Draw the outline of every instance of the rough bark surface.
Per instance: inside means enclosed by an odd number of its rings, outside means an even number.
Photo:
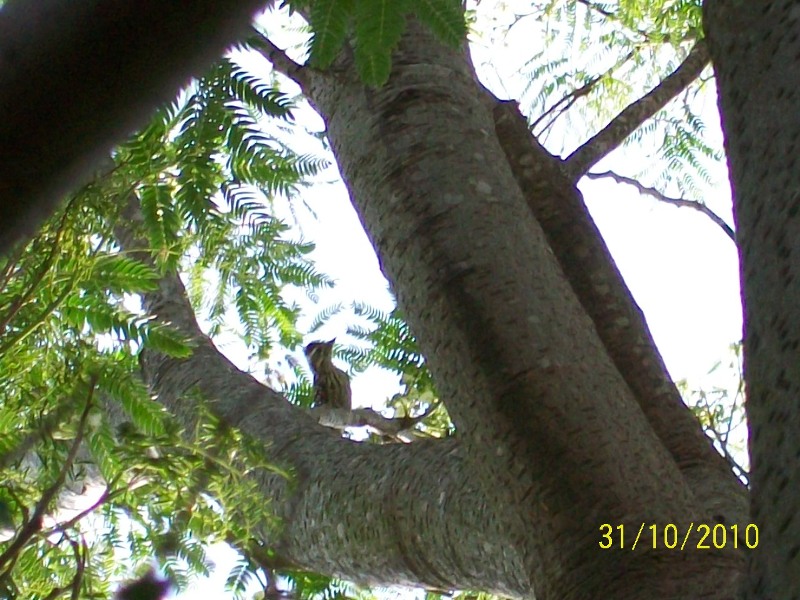
[[[760,529],[759,547],[751,554],[746,588],[750,598],[797,598],[800,591],[800,400],[800,230],[800,88],[800,5],[795,1],[745,2],[715,0],[705,3],[705,23],[718,82],[720,111],[731,175],[741,268],[745,330],[744,346],[752,488],[751,517]]]
[[[277,559],[286,566],[309,569],[369,585],[420,585],[442,589],[466,588],[486,590],[507,597],[529,597],[532,591],[517,548],[508,539],[513,525],[502,511],[492,512],[480,499],[480,491],[465,462],[463,449],[456,440],[420,442],[409,445],[365,445],[342,439],[337,431],[319,426],[313,418],[232,365],[200,330],[179,277],[170,275],[162,279],[159,291],[145,296],[146,309],[192,336],[197,345],[191,357],[182,361],[146,351],[141,356],[143,375],[160,400],[189,430],[197,415],[197,394],[208,400],[212,409],[227,423],[264,442],[268,458],[293,474],[291,482],[270,471],[256,474],[267,501],[271,501],[283,526],[277,530],[263,530],[264,543],[277,553]],[[128,253],[139,246],[132,226],[139,218],[134,207],[128,206],[126,225],[117,228],[117,236]]]
[[[443,47],[418,28],[411,27],[395,56],[393,74],[386,86],[374,91],[362,86],[346,53],[329,77],[319,76],[305,90],[327,122],[329,137],[360,217],[427,357],[439,388],[456,423],[472,474],[482,484],[483,500],[494,511],[514,512],[517,527],[508,540],[522,552],[525,567],[539,598],[672,597],[685,593],[729,598],[740,559],[732,554],[608,553],[598,552],[596,532],[599,523],[677,523],[679,527],[706,515],[672,458],[639,408],[630,389],[609,356],[558,263],[537,220],[525,202],[497,138],[493,121],[465,54]]]
[[[590,316],[607,351],[629,386],[652,427],[674,459],[709,518],[716,523],[744,523],[747,512],[747,497],[741,482],[731,477],[729,466],[717,452],[709,452],[710,442],[700,429],[697,419],[688,411],[657,350],[643,314],[630,293],[584,203],[580,191],[563,172],[563,162],[549,154],[529,133],[526,121],[513,103],[498,103],[494,110],[498,136],[515,177],[524,193],[526,202],[545,232],[547,240],[584,308]]]

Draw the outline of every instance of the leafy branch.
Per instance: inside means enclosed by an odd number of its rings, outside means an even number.
[[[604,78],[608,77],[635,56],[636,50],[631,50],[628,54],[621,59],[614,65],[601,74],[591,79],[580,87],[572,91],[557,102],[534,121],[531,126],[531,130],[534,132],[546,117],[551,116],[547,124],[542,127],[540,132],[547,129],[564,113],[568,110],[582,97],[588,96]]]
[[[5,551],[0,556],[0,569],[9,564],[8,568],[0,575],[0,583],[8,578],[20,552],[27,545],[30,540],[42,530],[44,517],[48,508],[65,482],[68,473],[72,466],[85,435],[88,418],[93,405],[93,398],[97,379],[93,377],[89,383],[87,399],[79,420],[75,437],[71,445],[66,458],[55,480],[44,492],[34,508],[33,514],[29,517],[17,536]]]

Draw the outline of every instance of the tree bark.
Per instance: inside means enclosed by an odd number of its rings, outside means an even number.
[[[488,97],[476,80],[466,52],[445,47],[412,22],[396,54],[390,82],[377,91],[363,86],[346,51],[329,72],[303,70],[303,89],[326,121],[329,137],[359,215],[427,358],[440,392],[459,430],[455,440],[386,447],[365,446],[337,438],[232,366],[199,331],[178,278],[164,278],[161,291],[145,299],[149,310],[191,332],[200,344],[191,358],[182,361],[144,354],[145,376],[164,402],[182,419],[194,418],[186,392],[198,388],[226,421],[268,444],[274,460],[294,473],[293,486],[271,473],[258,476],[284,525],[280,531],[264,531],[265,542],[288,563],[369,584],[403,583],[442,588],[472,588],[518,597],[559,598],[733,598],[743,560],[737,551],[696,551],[697,537],[682,551],[653,548],[651,540],[631,552],[632,537],[640,527],[676,525],[681,534],[700,524],[741,523],[744,495],[732,474],[726,470],[672,387],[642,319],[561,163],[520,132],[519,123],[509,129],[509,112]],[[600,524],[626,527],[627,547],[600,550]]]
[[[198,340],[198,350],[186,361],[145,354],[145,376],[161,398],[180,418],[195,418],[187,392],[198,388],[225,420],[268,444],[275,460],[294,470],[293,486],[272,473],[258,475],[285,526],[264,533],[265,541],[290,563],[366,583],[400,583],[479,589],[510,596],[549,598],[612,598],[733,597],[742,557],[732,552],[598,549],[599,525],[677,524],[680,529],[716,517],[739,524],[743,492],[702,438],[697,424],[678,402],[644,324],[560,163],[530,139],[528,148],[479,87],[466,54],[444,47],[412,23],[397,54],[390,83],[377,91],[363,86],[346,51],[329,73],[307,72],[303,87],[327,122],[332,143],[357,210],[424,351],[440,391],[458,428],[458,439],[401,446],[364,446],[338,438],[227,362],[198,329],[179,279],[167,277],[145,303],[162,318],[178,324]],[[709,0],[705,7],[706,27],[717,76],[734,196],[743,285],[746,372],[752,468],[752,517],[761,529],[759,548],[750,554],[747,591],[752,598],[792,597],[800,587],[800,520],[798,516],[800,388],[800,286],[800,180],[796,162],[800,116],[796,83],[800,78],[799,10],[793,0],[758,2]],[[129,17],[132,48],[82,10],[95,5],[8,1],[0,13],[0,113],[13,116],[0,125],[3,148],[0,193],[26,205],[29,232],[43,198],[48,206],[91,169],[92,159],[132,128],[193,69],[232,40],[256,2],[241,3],[230,21],[228,3],[205,2],[187,18],[164,17],[165,5],[137,2]],[[0,250],[19,235],[17,215],[10,209],[0,217]],[[34,7],[46,24],[31,41],[24,25]],[[60,5],[71,25],[44,9]],[[595,158],[606,147],[574,153]],[[119,78],[113,63],[125,59]]]
[[[307,412],[290,405],[281,396],[232,365],[200,330],[181,281],[175,274],[162,278],[159,290],[144,297],[144,309],[188,334],[197,343],[192,356],[182,361],[144,350],[141,355],[142,375],[164,405],[190,430],[196,418],[198,396],[207,399],[215,413],[226,423],[263,442],[268,459],[293,475],[290,482],[274,472],[260,472],[254,475],[283,525],[278,530],[263,529],[263,541],[284,565],[329,574],[367,585],[411,585],[442,589],[481,589],[506,597],[529,597],[533,592],[517,548],[508,537],[515,525],[502,511],[495,511],[481,499],[480,489],[469,473],[459,441],[420,441],[407,445],[366,445],[340,438],[339,432],[319,426]],[[140,219],[135,204],[128,203],[125,220],[116,227],[117,238],[126,252],[136,255],[142,244],[135,236],[136,224]]]
[[[800,362],[798,355],[800,344],[800,170],[798,166],[798,140],[800,136],[800,93],[795,82],[800,81],[800,6],[793,0],[765,2],[736,2],[729,0],[709,0],[705,6],[705,25],[717,77],[722,124],[731,177],[740,258],[745,330],[744,348],[752,487],[751,518],[760,528],[759,548],[750,554],[746,594],[752,598],[795,598],[800,590],[800,436]]]
[[[509,164],[531,210],[543,228],[549,244],[586,312],[590,316],[609,355],[629,386],[646,417],[682,472],[694,494],[714,521],[722,523],[743,523],[747,512],[747,498],[742,484],[730,475],[730,467],[716,451],[709,452],[710,441],[702,433],[694,416],[688,411],[659,354],[643,314],[630,293],[584,203],[581,193],[562,171],[562,162],[549,154],[529,133],[524,118],[512,103],[498,103],[494,111],[498,136]]]
[[[675,524],[680,528],[708,517],[673,459],[638,406],[629,386],[613,363],[564,274],[539,224],[525,201],[495,133],[493,116],[486,106],[465,52],[445,48],[419,27],[411,25],[395,55],[393,73],[387,85],[376,91],[363,88],[346,53],[335,67],[336,77],[319,78],[308,90],[311,101],[325,118],[337,161],[358,212],[402,308],[418,338],[459,433],[472,472],[490,505],[515,513],[519,529],[508,538],[523,551],[524,565],[539,598],[672,597],[677,591],[712,597],[729,597],[740,559],[731,553],[693,554],[691,560],[669,551],[603,554],[597,550],[597,526],[605,522],[638,528],[640,523]]]

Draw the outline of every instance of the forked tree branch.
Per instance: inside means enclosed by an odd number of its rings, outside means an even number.
[[[621,111],[609,124],[573,152],[565,161],[566,172],[572,181],[577,181],[595,164],[616,148],[632,133],[660,110],[698,78],[710,60],[706,43],[702,40],[697,42],[681,65],[647,94]]]
[[[250,474],[281,521],[280,531],[269,530],[268,524],[254,536],[273,557],[301,569],[333,574],[346,579],[366,583],[415,581],[428,588],[488,589],[505,597],[529,597],[531,585],[522,572],[515,545],[507,543],[517,523],[513,507],[504,512],[481,498],[481,489],[473,484],[464,449],[457,439],[419,440],[411,444],[363,444],[340,438],[339,433],[318,424],[325,411],[333,419],[333,409],[300,410],[272,389],[235,367],[200,329],[180,277],[174,273],[163,275],[158,290],[143,295],[143,309],[183,332],[195,345],[191,356],[181,360],[144,348],[140,362],[146,383],[186,430],[191,431],[199,413],[196,403],[203,397],[219,419],[265,445],[265,457],[280,470],[256,469]],[[147,262],[146,243],[135,235],[143,220],[134,197],[114,230],[122,247],[130,254]],[[442,557],[471,567],[457,572],[431,567]],[[505,548],[503,553],[485,553],[482,544]],[[381,559],[364,565],[365,551]],[[409,420],[401,419],[392,424],[406,425]],[[414,548],[413,560],[408,560],[410,546]],[[280,473],[292,472],[291,482]],[[479,526],[491,521],[491,529]],[[439,499],[447,497],[446,507]],[[508,570],[509,560],[516,568]]]

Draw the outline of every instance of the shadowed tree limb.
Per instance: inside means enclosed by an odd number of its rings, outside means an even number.
[[[593,179],[611,178],[618,183],[623,183],[635,187],[641,194],[650,196],[661,202],[673,205],[679,207],[687,207],[698,211],[705,215],[715,224],[735,243],[736,237],[734,230],[728,223],[713,211],[704,203],[694,200],[689,200],[682,198],[676,198],[668,196],[651,187],[646,186],[635,179],[618,174],[610,171],[599,173],[586,172],[586,177]]]
[[[608,125],[583,144],[565,159],[566,172],[572,181],[577,181],[595,164],[620,145],[625,139],[645,122],[663,108],[699,76],[710,60],[705,41],[697,42],[681,65],[647,94],[621,111]]]
[[[65,195],[88,178],[115,144],[146,123],[156,106],[173,98],[178,88],[213,62],[244,33],[254,12],[268,3],[263,0],[194,0],[186,2],[164,2],[157,0],[118,0],[111,5],[95,0],[8,0],[0,13],[0,149],[0,253],[31,234]]]
[[[749,436],[751,500],[750,517],[759,529],[759,547],[748,554],[748,575],[741,597],[749,599],[796,597],[800,588],[800,519],[798,515],[800,480],[798,423],[800,419],[800,312],[797,308],[800,303],[800,171],[797,164],[800,133],[800,96],[796,83],[800,78],[800,38],[797,34],[797,0],[773,0],[769,2],[739,2],[707,0],[703,4],[703,23],[714,65],[723,137],[730,176],[739,253],[743,308],[746,403]]]

